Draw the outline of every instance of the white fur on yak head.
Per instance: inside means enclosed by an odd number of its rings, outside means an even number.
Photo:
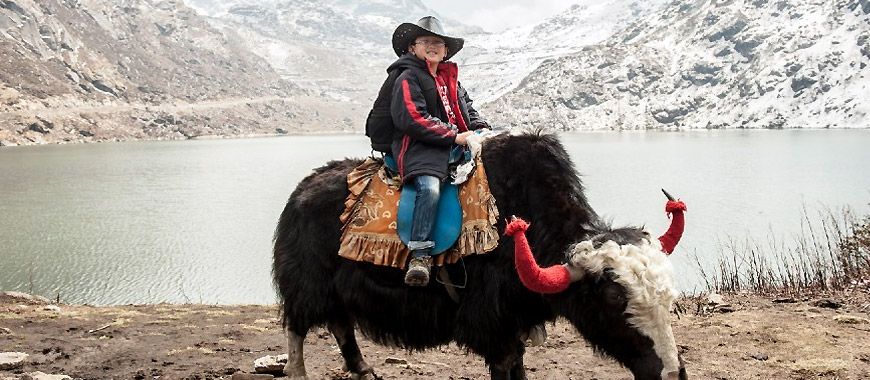
[[[623,228],[601,234],[572,246],[567,253],[567,266],[573,285],[563,294],[568,296],[566,315],[597,351],[613,356],[631,370],[637,379],[687,379],[686,373],[679,355],[670,322],[670,313],[677,294],[672,277],[672,268],[657,239],[651,239],[649,234],[639,229]]]

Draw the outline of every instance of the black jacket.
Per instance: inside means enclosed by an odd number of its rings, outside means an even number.
[[[449,153],[456,136],[463,128],[449,123],[449,118],[437,91],[435,78],[430,74],[425,62],[410,54],[406,54],[390,65],[387,71],[403,70],[394,84],[391,101],[391,115],[396,131],[391,148],[404,181],[418,175],[431,175],[443,179],[447,177]],[[457,69],[455,63],[446,62],[439,65],[439,77],[447,78],[448,88],[456,88],[455,93],[447,96],[457,100],[462,120],[469,130],[488,127],[486,123],[472,107],[472,101],[456,79]]]

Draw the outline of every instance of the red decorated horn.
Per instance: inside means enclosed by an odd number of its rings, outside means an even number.
[[[525,231],[531,226],[528,223],[521,219],[512,216],[510,223],[506,226],[505,235],[514,237],[515,253],[515,265],[521,282],[530,290],[539,293],[550,294],[562,292],[570,285],[571,280],[569,271],[564,265],[556,265],[545,268],[540,268],[537,263],[531,251],[529,244],[525,235]]]
[[[665,253],[670,254],[673,252],[680,240],[684,231],[685,222],[684,213],[687,209],[685,203],[672,197],[669,193],[662,189],[663,192],[669,200],[666,204],[665,211],[671,218],[671,225],[665,234],[658,238],[662,245],[662,249]]]

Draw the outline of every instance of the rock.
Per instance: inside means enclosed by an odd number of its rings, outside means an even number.
[[[785,297],[787,298],[778,298],[771,301],[774,303],[780,303],[778,304],[787,303],[796,303],[797,301],[796,299],[789,297]]]
[[[80,77],[76,72],[70,70],[65,73],[66,77],[68,78],[72,81],[77,84],[79,83],[81,78]]]
[[[68,376],[64,375],[47,374],[39,371],[28,373],[20,375],[20,380],[71,380],[72,378]]]
[[[723,313],[731,313],[735,311],[736,309],[731,306],[727,304],[723,304],[725,305],[718,305],[715,309],[716,312]]]
[[[118,95],[114,89],[104,82],[100,80],[95,80],[91,81],[91,83],[95,88],[103,92],[108,93],[116,97],[118,97]]]
[[[724,300],[721,295],[720,295],[716,293],[711,293],[706,297],[706,301],[708,305],[721,305],[725,304]]]
[[[283,373],[283,369],[288,360],[288,355],[286,354],[276,356],[266,356],[255,360],[254,365],[254,369],[256,373]]]
[[[839,302],[831,299],[821,299],[812,302],[811,305],[814,306],[823,308],[838,309],[842,307],[842,303]]]
[[[768,355],[761,353],[752,353],[747,355],[750,356],[748,357],[761,361],[766,361],[769,359]]]
[[[713,42],[719,39],[724,39],[728,41],[732,40],[734,36],[746,28],[747,22],[741,19],[738,19],[728,26],[712,34],[707,37],[710,42]]]
[[[818,82],[816,78],[811,75],[800,75],[792,78],[791,85],[792,90],[796,93],[798,93],[803,90],[809,87]]]
[[[409,362],[405,359],[389,357],[385,359],[385,363],[388,364],[401,364],[405,365]]]
[[[269,374],[258,374],[240,373],[236,373],[231,376],[230,380],[261,380],[274,379],[275,377]]]
[[[6,328],[0,328],[0,335],[11,335],[12,333],[10,329]]]
[[[29,355],[25,353],[17,352],[4,352],[0,354],[0,370],[10,370],[18,368],[22,366]]]
[[[31,123],[28,128],[29,130],[44,134],[50,133],[50,129],[47,128],[40,123]]]
[[[52,302],[46,298],[41,296],[31,295],[25,293],[14,291],[5,291],[0,293],[0,303],[16,303],[39,304],[49,304]]]
[[[834,317],[834,320],[839,323],[848,324],[865,324],[870,323],[870,320],[860,317],[848,315],[839,315]]]
[[[56,305],[48,305],[44,307],[43,306],[43,310],[48,311],[60,313],[61,312],[61,308]]]

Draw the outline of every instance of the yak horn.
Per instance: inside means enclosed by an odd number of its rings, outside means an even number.
[[[512,217],[510,222],[505,229],[505,235],[514,237],[515,253],[515,265],[520,279],[524,286],[534,292],[548,294],[558,293],[567,289],[571,281],[571,276],[568,269],[562,265],[556,265],[545,268],[540,268],[537,263],[532,253],[525,234],[530,225],[522,219]]]
[[[665,234],[659,237],[662,246],[662,250],[669,255],[673,252],[679,242],[684,231],[685,222],[684,213],[687,209],[685,203],[676,199],[663,189],[662,190],[663,192],[668,199],[665,210],[668,215],[672,216],[671,225]]]

